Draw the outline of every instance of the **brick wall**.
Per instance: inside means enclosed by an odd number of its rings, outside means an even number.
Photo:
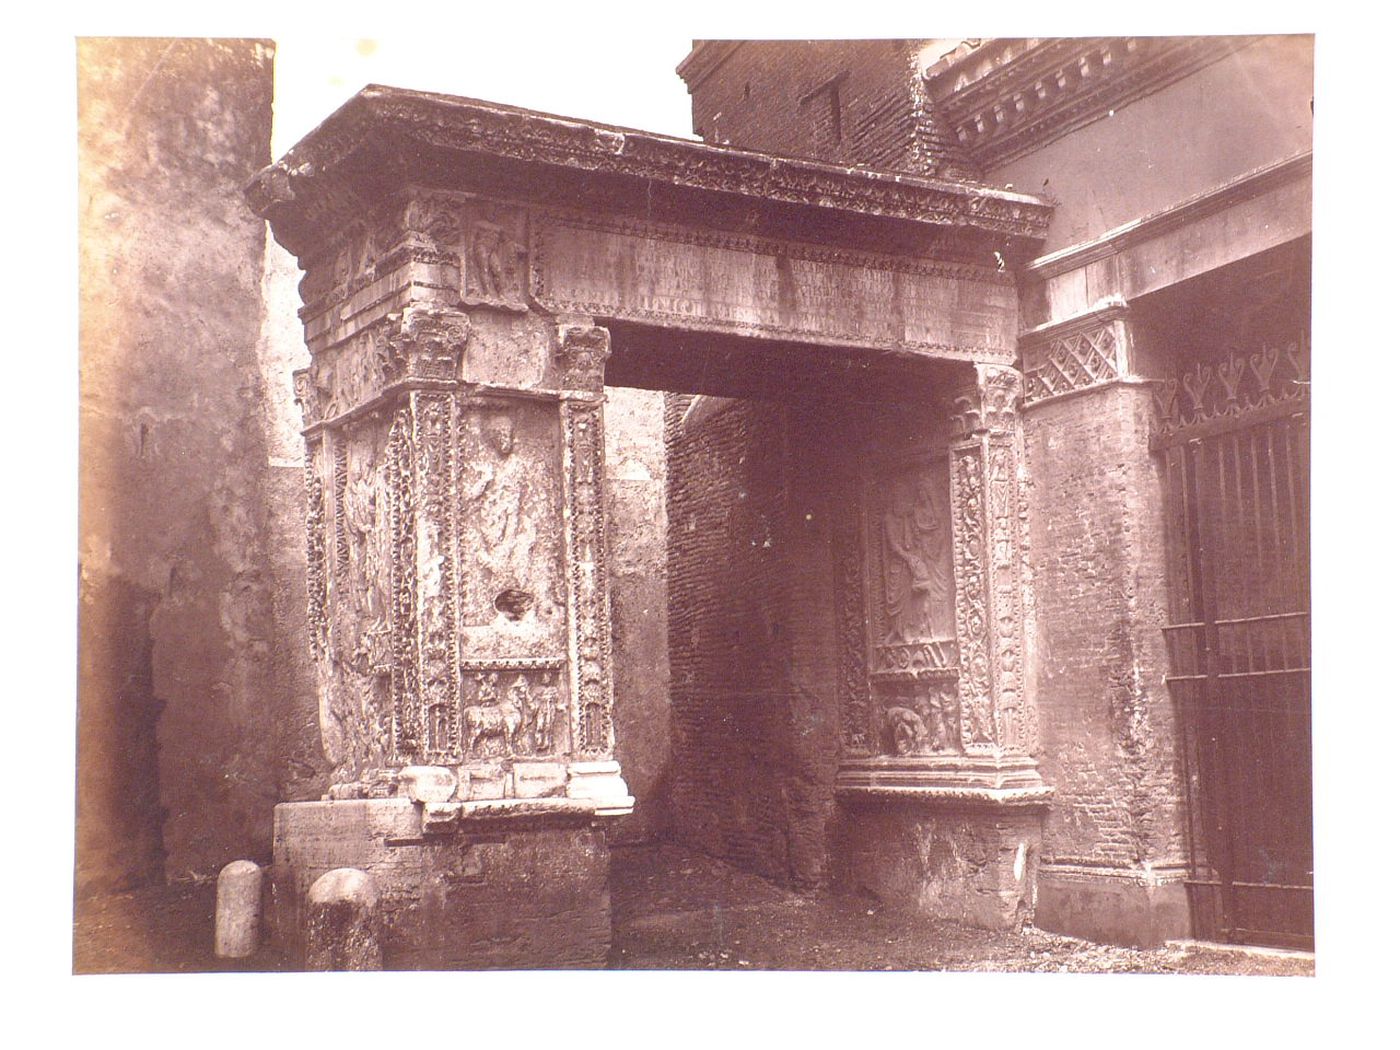
[[[865,41],[747,41],[734,45],[716,41],[702,60],[681,65],[691,93],[694,129],[707,142],[927,176],[976,179],[976,170],[927,101],[917,66],[917,53],[924,42],[908,40],[873,40]]]
[[[834,816],[836,654],[830,551],[821,452],[825,447],[821,414],[772,403],[707,399],[683,426],[681,421],[692,398],[671,394],[667,403],[669,643],[673,714],[672,819],[679,839],[771,878],[805,887],[826,879],[828,842]]]
[[[1160,627],[1167,621],[1160,466],[1147,454],[1147,432],[1153,407],[1147,387],[1115,385],[1038,404],[1024,414],[1030,479],[1031,554],[1035,603],[1035,684],[1042,731],[1042,774],[1057,791],[1044,828],[1044,859],[1130,867],[1182,857],[1179,765],[1171,704],[1163,679],[1168,670]]]

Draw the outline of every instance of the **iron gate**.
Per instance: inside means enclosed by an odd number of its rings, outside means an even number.
[[[1197,365],[1194,371],[1163,385],[1153,447],[1165,456],[1169,494],[1170,624],[1165,630],[1172,673],[1168,680],[1181,724],[1188,795],[1190,873],[1187,885],[1196,937],[1222,941],[1311,949],[1313,937],[1309,548],[1309,421],[1306,342]]]

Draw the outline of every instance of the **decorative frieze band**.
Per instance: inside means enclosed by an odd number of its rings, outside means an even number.
[[[1025,375],[1024,402],[1028,405],[1051,397],[1086,389],[1123,378],[1130,374],[1131,335],[1127,319],[1128,308],[1122,303],[1096,309],[1089,314],[1024,334],[1020,341],[1022,364]]]

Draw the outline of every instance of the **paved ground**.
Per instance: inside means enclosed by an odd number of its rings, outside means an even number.
[[[1097,945],[1032,929],[1013,933],[996,933],[910,918],[854,899],[795,894],[701,854],[666,845],[615,849],[613,867],[614,940],[609,968],[633,970],[914,970],[1181,973],[1312,975],[1312,957],[1286,954],[1261,954],[1182,946],[1146,951]],[[212,954],[214,888],[211,882],[155,888],[81,902],[75,913],[74,963],[75,973],[162,972],[281,969],[281,961],[268,953],[234,966]]]

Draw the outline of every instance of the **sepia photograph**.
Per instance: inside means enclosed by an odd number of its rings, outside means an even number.
[[[71,951],[72,975],[279,975],[357,971],[869,973],[933,983],[952,974],[1158,975],[1154,989],[1212,976],[1216,990],[1313,988],[1328,937],[1315,900],[1312,441],[1314,34],[1230,32],[968,36],[784,32],[710,33],[677,17],[618,47],[563,33],[316,32],[78,34],[72,41],[77,147],[77,649]],[[928,9],[899,26],[943,28]]]

